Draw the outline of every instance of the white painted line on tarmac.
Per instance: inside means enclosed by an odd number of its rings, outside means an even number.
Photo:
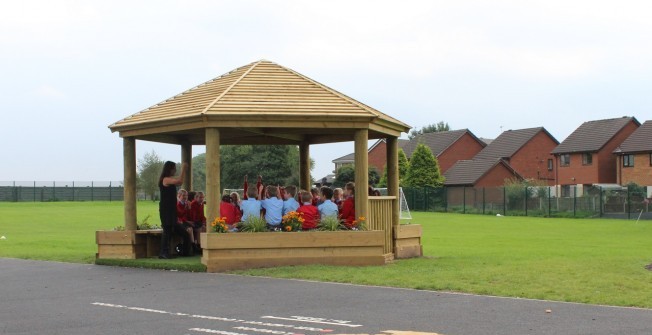
[[[289,318],[270,316],[263,316],[260,318],[272,319],[276,319],[292,321],[300,322],[315,323],[322,324],[335,325],[355,328],[356,327],[361,327],[364,325],[358,325],[343,323],[325,321],[319,320],[321,319],[305,318]]]

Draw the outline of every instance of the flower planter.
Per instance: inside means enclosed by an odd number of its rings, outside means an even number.
[[[382,265],[387,262],[383,254],[384,238],[384,231],[311,231],[309,232],[294,232],[290,233],[280,232],[245,233],[201,233],[201,242],[203,249],[202,263],[207,266],[207,272],[217,272],[241,269],[282,266],[316,264],[357,266]]]
[[[133,259],[146,257],[147,253],[147,240],[146,235],[139,234],[135,231],[96,231],[96,242],[98,246],[98,252],[96,255],[97,258],[122,259]]]
[[[421,242],[422,226],[417,224],[410,224],[408,225],[401,225],[394,227],[394,248],[395,258],[399,259],[419,257],[423,255]]]

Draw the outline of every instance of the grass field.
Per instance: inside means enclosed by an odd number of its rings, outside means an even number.
[[[423,289],[465,292],[492,295],[652,308],[652,272],[645,269],[646,265],[652,263],[652,222],[591,219],[557,219],[428,213],[413,213],[413,222],[424,226],[424,258],[398,261],[388,266],[358,268],[323,266],[307,266],[252,270],[237,272],[243,274]],[[0,257],[11,257],[89,263],[93,261],[96,250],[94,232],[99,229],[110,229],[122,222],[122,203],[90,203],[0,203],[0,235],[6,236],[7,240],[0,240]],[[158,223],[157,205],[150,202],[138,202],[139,220],[150,213],[152,223]],[[195,258],[175,260],[180,269],[192,270],[199,259]],[[161,265],[159,260],[148,260],[136,264],[155,267]]]

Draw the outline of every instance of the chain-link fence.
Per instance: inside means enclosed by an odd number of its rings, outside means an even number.
[[[64,201],[121,201],[124,199],[123,184],[119,181],[96,181],[84,182],[72,181],[68,182],[64,181],[51,181],[47,182],[37,181],[18,181],[4,182],[0,181],[0,201],[7,202],[41,202]]]
[[[513,186],[484,188],[464,187],[418,188],[403,188],[406,200],[411,211],[445,212],[477,214],[519,216],[562,217],[603,217],[637,219],[652,219],[651,196],[645,187],[610,187],[588,186],[548,187],[524,186]]]

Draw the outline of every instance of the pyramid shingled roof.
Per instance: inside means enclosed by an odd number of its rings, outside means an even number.
[[[389,133],[393,136],[409,130],[410,126],[290,69],[269,61],[261,60],[236,69],[221,76],[194,87],[142,111],[116,122],[108,127],[113,131],[121,131],[121,136],[146,135],[164,131],[179,131],[209,127],[232,128],[253,128],[260,127],[283,128],[359,128],[369,128],[371,138],[381,138],[380,133]]]

